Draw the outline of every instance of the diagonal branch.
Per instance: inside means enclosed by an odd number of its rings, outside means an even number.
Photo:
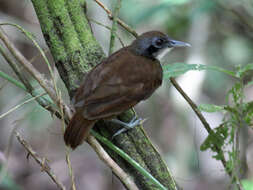
[[[111,165],[108,165],[115,174],[119,177],[121,181],[123,181],[126,187],[130,190],[138,190],[138,188],[134,182],[128,174],[124,172],[125,171],[121,168],[119,166],[113,159],[107,159],[110,158],[110,157],[106,151],[100,146],[99,145],[97,140],[91,135],[90,135],[87,140],[87,141],[90,145],[98,154],[99,151],[99,154],[98,155],[101,160],[108,163],[109,160],[110,164]],[[97,146],[94,146],[95,145]]]
[[[66,189],[62,183],[59,180],[53,172],[48,163],[46,158],[41,158],[32,148],[21,136],[17,131],[13,132],[15,133],[17,139],[23,146],[27,151],[28,152],[27,159],[30,154],[34,159],[41,167],[41,171],[43,171],[47,173],[53,181],[58,187],[58,188],[62,190],[66,190]]]
[[[171,77],[170,80],[173,85],[177,90],[183,97],[188,103],[199,118],[205,128],[209,134],[214,136],[215,138],[215,134],[214,131],[213,131],[208,123],[202,114],[199,110],[197,106],[183,90],[173,77]],[[217,152],[221,155],[221,161],[224,167],[227,168],[227,163],[224,156],[223,151],[216,145],[215,144],[215,148]],[[231,173],[228,174],[231,175]]]
[[[117,17],[117,21],[119,25],[120,25],[133,35],[134,37],[138,37],[138,34],[134,31],[136,30],[134,30],[129,26],[121,20],[118,18]],[[103,8],[108,15],[108,17],[112,20],[113,20],[113,16],[111,12],[103,3],[98,0],[93,0],[102,8]]]
[[[89,18],[87,19],[91,22],[95,22],[94,23],[103,27],[111,31],[112,29],[112,28],[97,21],[91,18]],[[118,34],[116,32],[115,34],[121,44],[122,47],[126,47],[125,46],[122,40]]]

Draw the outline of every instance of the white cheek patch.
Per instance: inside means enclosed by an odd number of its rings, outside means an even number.
[[[157,58],[160,62],[162,58],[174,48],[165,48],[163,49],[162,49],[152,55],[155,57],[156,57],[156,60]]]

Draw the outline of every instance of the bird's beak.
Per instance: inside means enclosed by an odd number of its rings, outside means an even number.
[[[169,42],[168,46],[171,47],[190,47],[192,46],[188,43],[180,41],[170,39]]]

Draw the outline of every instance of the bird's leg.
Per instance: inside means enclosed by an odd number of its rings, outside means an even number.
[[[111,119],[110,121],[116,124],[122,125],[123,127],[127,129],[131,129],[141,123],[139,122],[143,119],[139,118],[138,120],[136,114],[131,120],[131,121],[127,123],[127,122],[120,121],[119,119]]]
[[[116,132],[112,137],[113,138],[118,135],[137,126],[143,123],[146,119],[142,119],[142,118],[137,119],[137,116],[134,116],[131,120],[131,121],[127,123],[119,120],[117,119],[111,119],[110,121],[114,123],[118,124],[124,127],[124,128],[121,129]]]

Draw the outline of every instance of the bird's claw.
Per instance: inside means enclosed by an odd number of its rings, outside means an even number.
[[[120,125],[124,127],[124,128],[121,129],[116,132],[112,137],[112,139],[118,135],[124,132],[134,128],[135,127],[139,125],[144,123],[147,119],[147,118],[142,119],[142,118],[137,119],[137,116],[134,116],[129,123],[124,122],[117,119],[113,119],[111,120],[112,122]]]

